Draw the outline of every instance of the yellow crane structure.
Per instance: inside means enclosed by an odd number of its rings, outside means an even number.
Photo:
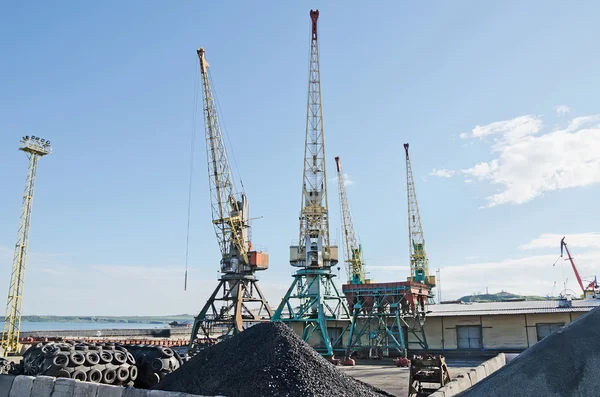
[[[349,284],[363,284],[366,282],[365,271],[365,266],[363,256],[362,247],[357,238],[348,201],[343,172],[340,157],[335,157],[337,172],[340,203],[341,218],[344,241],[346,269]]]
[[[410,266],[410,275],[407,281],[426,284],[431,287],[435,287],[435,276],[430,276],[428,269],[428,260],[425,247],[425,242],[418,204],[409,151],[409,144],[405,142],[404,146],[406,158],[407,186],[408,216],[409,238]]]
[[[0,344],[0,348],[4,351],[4,355],[18,354],[20,349],[19,341],[25,272],[26,268],[30,225],[31,221],[33,198],[38,161],[42,157],[52,153],[50,141],[34,136],[26,136],[22,138],[19,150],[25,152],[29,160],[29,164],[22,204],[22,208],[12,266],[2,338]]]
[[[197,52],[200,64],[208,171],[211,199],[212,221],[222,257],[220,264],[221,275],[218,285],[194,321],[189,348],[195,348],[199,337],[210,338],[212,333],[221,328],[222,336],[227,337],[241,332],[248,323],[270,321],[272,311],[258,285],[255,272],[268,269],[268,254],[253,249],[250,240],[249,207],[246,193],[236,194],[212,90],[209,72],[209,65],[205,58],[205,50],[201,47]]]

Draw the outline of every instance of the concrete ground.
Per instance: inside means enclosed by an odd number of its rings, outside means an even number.
[[[339,366],[338,368],[357,379],[383,390],[398,397],[404,397],[408,396],[408,392],[409,372],[408,368],[400,368],[395,366],[391,359],[384,360],[368,361],[357,361],[357,365],[353,367]],[[486,360],[468,359],[470,360],[448,359],[446,361],[449,367],[451,377],[454,378],[458,375],[467,373],[472,368],[474,368]]]

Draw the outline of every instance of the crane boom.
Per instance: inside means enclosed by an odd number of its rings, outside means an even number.
[[[205,58],[205,50],[201,47],[197,52],[200,62],[202,78],[205,128],[208,170],[210,185],[213,224],[222,256],[221,267],[224,272],[235,272],[246,267],[249,263],[248,256],[248,203],[244,192],[238,197],[236,195],[229,164],[214,100],[208,72],[209,65]]]
[[[290,262],[292,266],[302,267],[323,268],[328,269],[337,263],[337,259],[331,255],[328,208],[326,169],[321,94],[318,40],[317,30],[318,10],[311,11],[310,15],[312,23],[310,52],[309,85],[307,107],[305,145],[300,225],[297,251],[291,254]]]
[[[566,242],[564,241],[566,237],[561,238],[561,258],[563,255],[563,246],[566,251],[568,256],[568,260],[570,261],[572,268],[574,272],[579,285],[582,290],[582,291],[585,295],[586,290],[584,287],[583,282],[576,267],[572,257],[568,249]]]
[[[341,216],[344,239],[346,269],[348,277],[348,283],[353,284],[365,284],[365,274],[362,247],[358,241],[355,231],[347,196],[340,157],[335,157],[337,169]]]
[[[429,277],[428,266],[428,261],[425,248],[425,244],[423,230],[421,222],[416,192],[409,152],[409,144],[405,142],[404,146],[406,157],[407,187],[408,215],[409,237],[410,269],[411,276],[408,280],[421,283],[428,283],[433,279]]]

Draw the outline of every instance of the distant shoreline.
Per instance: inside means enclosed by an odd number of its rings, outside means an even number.
[[[174,321],[181,322],[193,321],[194,317],[190,315],[158,316],[56,316],[24,315],[21,319],[22,322],[31,322],[42,323],[46,322],[57,323],[79,323],[126,324],[155,324],[159,325],[163,324],[167,324]]]

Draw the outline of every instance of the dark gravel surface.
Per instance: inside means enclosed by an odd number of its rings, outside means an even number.
[[[229,397],[275,396],[280,397],[368,397],[395,396],[348,376],[326,360],[300,338],[287,326],[281,323],[263,323],[251,327],[241,333],[214,346],[204,349],[176,371],[166,376],[154,389],[204,395],[223,395]]]
[[[598,387],[600,383],[600,307],[595,309],[543,339],[517,357],[504,367],[466,391],[458,395],[462,397],[536,397],[540,396],[549,397],[561,397],[596,396],[600,395]]]

